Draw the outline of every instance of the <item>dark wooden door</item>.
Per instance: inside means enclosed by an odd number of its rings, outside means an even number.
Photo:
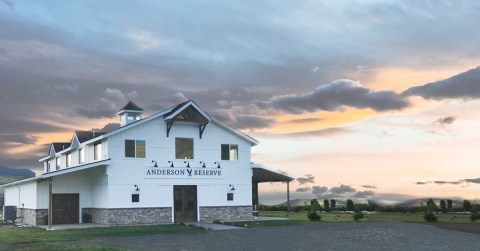
[[[183,222],[188,222],[197,221],[197,186],[174,186],[174,219],[176,223]]]
[[[53,211],[52,224],[79,224],[79,194],[52,194],[52,209]]]

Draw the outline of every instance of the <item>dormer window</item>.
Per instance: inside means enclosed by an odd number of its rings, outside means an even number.
[[[66,156],[66,167],[70,167],[71,165],[72,160],[71,155],[71,153],[67,153]]]
[[[80,148],[78,152],[79,154],[79,164],[81,164],[85,162],[85,153],[83,148],[81,148],[81,150]]]
[[[101,159],[102,151],[102,146],[101,142],[98,142],[94,144],[94,160],[99,160]]]
[[[60,162],[60,157],[56,157],[56,170],[59,170],[60,169],[61,161]]]

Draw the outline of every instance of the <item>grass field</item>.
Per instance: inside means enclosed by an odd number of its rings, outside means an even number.
[[[170,234],[187,233],[199,231],[199,229],[187,226],[171,224],[169,225],[132,226],[98,228],[80,229],[62,230],[48,231],[44,229],[35,227],[0,227],[0,242],[11,244],[28,243],[34,243],[58,241],[66,241],[92,239],[96,238],[109,237],[137,236],[146,235]]]
[[[359,221],[398,221],[407,222],[424,223],[423,214],[419,213],[415,214],[393,213],[378,213],[376,214],[365,215],[365,218]],[[476,224],[480,224],[480,221],[474,222],[470,222],[470,215],[450,214],[437,214],[439,224],[440,223],[461,223]],[[321,213],[321,222],[353,222],[352,214],[343,214],[325,213]],[[260,211],[259,214],[260,216],[273,217],[285,217],[287,216],[286,212],[272,211]],[[293,220],[302,221],[309,221],[305,212],[300,213],[291,212],[289,217]]]

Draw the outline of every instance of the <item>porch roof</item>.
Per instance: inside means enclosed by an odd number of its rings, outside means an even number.
[[[65,174],[79,171],[95,167],[104,166],[108,166],[110,163],[110,159],[104,159],[106,160],[101,160],[81,165],[63,169],[58,170],[47,173],[46,173],[40,176],[43,178],[47,178],[61,175]]]
[[[253,183],[272,182],[288,182],[293,180],[295,179],[291,177],[271,170],[260,164],[254,163],[253,162],[251,167],[253,171],[253,175],[252,180]]]

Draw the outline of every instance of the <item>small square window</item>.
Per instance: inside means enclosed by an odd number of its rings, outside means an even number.
[[[132,202],[139,202],[139,194],[132,194]]]
[[[176,159],[194,159],[194,143],[193,138],[176,138],[175,141],[176,155]]]
[[[234,194],[232,193],[227,193],[227,201],[233,201],[234,197]]]

